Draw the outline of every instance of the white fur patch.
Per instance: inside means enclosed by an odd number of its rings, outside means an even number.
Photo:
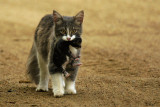
[[[40,72],[40,80],[38,85],[36,91],[48,91],[48,87],[49,77],[49,73],[48,68],[46,62],[42,59],[41,54],[40,56],[38,52],[37,52],[38,66],[39,64]]]
[[[67,33],[67,38],[71,38],[72,37],[68,34]]]
[[[69,28],[67,28],[67,35],[71,34],[69,32]]]
[[[75,83],[75,81],[67,80],[65,82],[66,87],[65,85],[65,94],[76,94]]]
[[[74,34],[71,38],[71,41],[75,39],[76,37]]]
[[[60,97],[64,95],[64,80],[62,79],[64,79],[61,73],[55,73],[57,74],[52,74],[51,77],[52,81],[52,85],[54,96],[55,97]]]
[[[65,63],[62,65],[63,69],[66,69],[66,67],[69,62],[69,57],[67,55],[66,58],[67,59]]]
[[[72,54],[75,56],[77,55],[77,51],[79,51],[74,47],[70,45],[69,48]]]
[[[64,41],[68,41],[67,38],[67,36],[63,36],[62,38]]]

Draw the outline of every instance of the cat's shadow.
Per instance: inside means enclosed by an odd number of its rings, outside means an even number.
[[[47,96],[49,96],[47,97],[53,96],[52,90],[50,88],[49,91],[45,92],[37,92],[36,90],[36,86],[31,85],[33,84],[29,84],[27,85],[19,86],[19,88],[14,91],[16,91],[22,94],[22,93],[27,97],[33,96],[31,97],[36,96],[44,96],[42,97]]]
[[[27,97],[34,97],[32,96],[37,97],[42,97],[53,98],[53,95],[52,88],[48,88],[50,89],[46,92],[38,92],[36,91],[36,87],[32,85],[30,87],[30,84],[28,85],[25,86],[25,85],[18,88],[16,91],[22,94],[22,93]],[[66,94],[61,98],[65,97],[68,98],[69,97],[78,96],[84,94],[84,92],[80,90],[79,89],[77,94],[74,94],[70,95]]]

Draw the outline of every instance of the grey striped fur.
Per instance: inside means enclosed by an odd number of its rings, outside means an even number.
[[[51,55],[55,52],[54,51],[52,52],[56,43],[59,39],[60,38],[58,34],[56,34],[56,30],[59,30],[55,28],[55,24],[56,25],[54,22],[52,13],[48,15],[44,16],[41,20],[39,24],[36,29],[34,38],[34,42],[33,44],[27,60],[26,69],[27,69],[27,73],[31,80],[35,82],[35,84],[38,84],[40,79],[39,74],[40,72],[39,65],[37,57],[37,52],[41,55],[43,60],[48,64],[48,69],[50,70],[50,74],[51,72],[50,68],[52,67],[53,69],[54,65],[53,63],[52,65],[51,57],[52,59]],[[82,26],[80,24],[81,19],[79,19],[75,20],[74,17],[69,17],[63,16],[63,20],[67,22],[68,21],[76,20],[73,22],[78,24],[75,26],[78,30],[79,36],[81,35],[82,31]],[[75,79],[77,75],[78,67],[72,67],[69,63],[66,68],[67,71],[71,74],[72,74],[69,79],[73,81],[75,81]],[[80,49],[77,54],[78,55],[80,55]],[[53,74],[56,71],[52,71]],[[83,12],[82,10],[81,12]]]

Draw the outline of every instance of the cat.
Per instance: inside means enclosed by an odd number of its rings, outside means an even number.
[[[61,97],[65,94],[76,94],[75,82],[78,71],[79,66],[73,66],[71,62],[75,63],[80,66],[80,60],[76,61],[72,61],[72,58],[69,58],[69,63],[67,64],[65,70],[71,75],[67,78],[64,78],[62,72],[58,70],[55,70],[56,66],[53,59],[55,59],[54,56],[56,53],[54,50],[57,43],[62,39],[65,41],[71,41],[75,38],[81,38],[82,32],[82,28],[84,15],[84,11],[83,10],[74,16],[71,17],[67,16],[63,16],[54,10],[53,9],[53,14],[49,14],[43,17],[39,23],[35,31],[34,40],[29,56],[27,60],[26,69],[27,67],[27,73],[29,76],[37,85],[36,91],[48,91],[48,88],[49,76],[51,76],[52,88],[52,92],[53,90],[54,97]],[[77,49],[69,44],[69,48],[71,52],[75,57],[80,56],[81,51],[80,47],[79,49]]]
[[[62,39],[59,40],[56,44],[55,49],[54,47],[54,52],[55,54],[53,56],[53,61],[55,65],[55,69],[53,70],[58,71],[63,72],[65,77],[69,77],[71,75],[66,71],[65,67],[66,69],[66,66],[69,62],[69,57],[71,60],[72,58],[71,63],[72,65],[73,61],[72,60],[76,59],[79,57],[75,56],[74,57],[74,53],[72,53],[69,47],[70,46],[71,46],[77,49],[81,48],[81,44],[82,40],[81,38],[75,38],[69,41],[65,41]]]

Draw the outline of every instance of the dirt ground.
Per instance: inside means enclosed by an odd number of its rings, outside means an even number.
[[[131,106],[135,107],[148,106],[160,106],[160,31],[160,1],[156,0],[94,0],[96,1],[88,0],[59,0],[55,1],[45,0],[37,1],[39,0],[0,0],[0,107],[45,107],[99,107],[97,106],[106,107],[122,107]],[[40,19],[46,14],[51,14],[53,9],[64,15],[73,16],[81,10],[83,9],[85,12],[83,35],[82,61],[83,65],[80,67],[78,77],[76,83],[77,95],[66,95],[61,98],[54,98],[51,89],[51,85],[49,92],[35,92],[35,84],[31,83],[24,83],[28,80],[25,75],[25,65],[33,40],[34,31]]]

